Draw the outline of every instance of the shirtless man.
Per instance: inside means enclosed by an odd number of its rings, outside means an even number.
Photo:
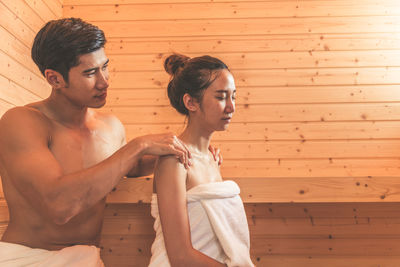
[[[50,253],[72,246],[79,247],[97,246],[99,242],[106,196],[124,176],[140,176],[152,173],[156,156],[171,154],[176,155],[187,168],[190,163],[190,154],[185,146],[172,134],[149,135],[136,138],[126,144],[124,127],[116,117],[100,113],[88,108],[101,108],[106,102],[109,75],[107,66],[109,61],[104,52],[105,37],[102,30],[79,19],[70,18],[51,21],[40,30],[33,43],[32,52],[33,59],[52,88],[51,95],[42,101],[22,107],[16,107],[6,112],[0,121],[0,167],[4,193],[10,212],[10,221],[0,243],[0,265],[5,266],[12,261],[1,258],[10,255],[12,259],[16,258],[15,251],[23,247],[43,249]],[[56,266],[54,258],[50,261],[47,256],[40,262],[45,266]],[[85,261],[67,266],[92,266]],[[25,266],[22,261],[8,266]],[[11,244],[12,250],[5,250]],[[75,261],[77,256],[72,257]]]

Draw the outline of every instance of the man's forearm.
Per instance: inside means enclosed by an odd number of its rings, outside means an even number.
[[[131,178],[149,175],[153,174],[154,170],[155,164],[158,158],[158,156],[149,155],[145,155],[138,160],[136,166],[135,166],[131,169],[127,175],[127,177]]]

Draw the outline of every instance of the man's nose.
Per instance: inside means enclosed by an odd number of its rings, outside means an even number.
[[[102,90],[108,88],[109,84],[108,80],[109,78],[108,74],[109,73],[100,71],[98,77],[97,81],[96,86],[99,90]]]

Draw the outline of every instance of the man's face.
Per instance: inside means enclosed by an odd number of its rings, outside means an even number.
[[[79,65],[71,68],[69,72],[69,83],[63,90],[63,94],[74,104],[81,107],[99,108],[105,105],[107,93],[109,75],[108,70],[108,64],[109,60],[106,56],[103,48],[90,53],[79,56]]]

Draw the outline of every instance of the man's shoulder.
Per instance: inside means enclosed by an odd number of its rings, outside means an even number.
[[[41,112],[37,109],[31,106],[17,106],[6,111],[3,115],[0,120],[2,124],[6,123],[7,124],[20,124],[18,123],[27,124],[33,122],[39,126],[47,121],[46,118],[42,112]]]
[[[0,138],[2,142],[18,142],[16,143],[28,142],[28,140],[32,140],[40,138],[46,139],[49,134],[49,120],[38,110],[28,106],[19,106],[13,108],[9,110],[1,117],[0,122]]]

